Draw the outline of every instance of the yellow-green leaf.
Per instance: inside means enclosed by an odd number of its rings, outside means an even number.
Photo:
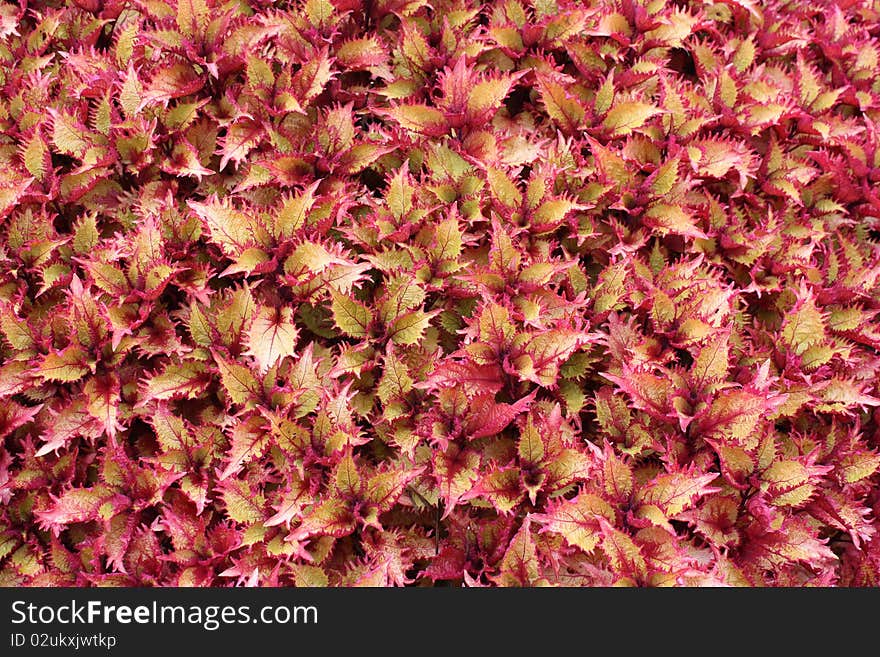
[[[389,344],[389,350],[385,357],[382,376],[377,387],[377,394],[383,404],[387,404],[393,399],[401,398],[413,389],[413,381],[406,365],[397,355],[393,348]]]
[[[781,336],[783,343],[798,355],[803,354],[809,347],[824,341],[826,337],[824,317],[817,307],[812,296],[805,296],[798,303],[793,311],[785,315]]]
[[[405,314],[394,321],[388,333],[389,337],[397,344],[406,345],[414,344],[418,342],[422,339],[424,332],[430,324],[430,319],[437,314],[437,312],[427,313],[421,310],[417,310]]]
[[[522,462],[529,464],[538,464],[544,459],[544,444],[539,431],[533,421],[532,414],[527,417],[526,424],[521,431],[518,443],[518,453]]]
[[[609,111],[603,122],[603,126],[610,131],[613,136],[625,136],[644,125],[650,118],[662,112],[653,105],[639,101],[630,101],[618,104]]]
[[[58,113],[53,115],[53,126],[52,141],[61,153],[77,157],[82,157],[90,145],[84,136],[84,129],[74,118],[64,114]]]
[[[43,360],[37,368],[37,374],[45,381],[72,382],[81,379],[89,370],[86,360],[86,353],[77,345],[72,345],[59,352],[51,352],[45,356]]]
[[[374,318],[372,311],[359,301],[353,299],[347,295],[332,291],[331,313],[336,326],[346,334],[352,337],[366,337]]]
[[[446,132],[446,120],[444,115],[441,111],[423,104],[413,104],[411,105],[403,105],[387,110],[388,115],[400,124],[404,129],[432,136],[439,136]]]
[[[247,482],[243,480],[231,479],[225,481],[221,491],[221,495],[226,507],[228,517],[233,521],[247,525],[252,525],[263,520],[265,515],[262,506],[265,500],[262,495],[254,496]]]
[[[249,369],[244,366],[226,359],[215,352],[212,352],[220,374],[222,384],[232,402],[236,404],[243,404],[251,397],[257,398],[260,393],[260,387],[256,379]]]

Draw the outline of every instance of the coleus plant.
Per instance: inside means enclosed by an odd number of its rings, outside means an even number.
[[[463,0],[141,0],[23,0],[0,7],[0,584],[92,586],[617,585],[873,586],[880,583],[880,245],[880,150],[876,126],[880,117],[880,7],[871,1]]]

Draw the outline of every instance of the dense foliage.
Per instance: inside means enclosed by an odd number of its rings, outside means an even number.
[[[880,3],[876,0],[496,0],[58,0],[24,1],[0,6],[0,585],[716,585],[876,585],[880,576],[880,357],[880,134]]]

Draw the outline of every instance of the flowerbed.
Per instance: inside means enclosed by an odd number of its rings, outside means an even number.
[[[67,586],[637,585],[860,586],[877,584],[880,548],[877,536],[880,348],[880,153],[878,149],[880,10],[876,2],[716,2],[517,0],[309,0],[298,2],[182,0],[23,2],[0,7],[0,334],[0,584]]]

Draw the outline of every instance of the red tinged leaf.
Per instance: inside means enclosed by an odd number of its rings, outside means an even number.
[[[71,382],[79,380],[89,372],[86,354],[79,345],[71,344],[63,350],[47,354],[38,365],[37,374],[46,381],[63,382]]]
[[[181,452],[185,454],[195,446],[195,441],[190,431],[183,420],[173,412],[166,404],[161,404],[150,419],[152,425],[155,431],[157,439],[162,450],[166,452]]]
[[[14,172],[4,171],[0,176],[0,219],[4,218],[22,199],[24,194],[35,180],[33,177],[26,177]]]
[[[341,65],[354,70],[366,70],[381,66],[386,63],[388,56],[382,41],[375,37],[363,37],[347,41],[338,48],[335,53],[337,60]]]
[[[750,539],[742,549],[740,561],[753,567],[774,570],[786,565],[799,563],[810,564],[816,568],[828,568],[839,559],[829,548],[824,540],[819,539],[806,522],[796,519],[792,519],[782,525],[779,531],[770,532]]]
[[[210,375],[202,363],[195,361],[184,361],[179,364],[170,364],[162,371],[144,378],[141,383],[141,393],[142,399],[139,405],[143,406],[154,400],[165,400],[197,397],[207,388],[211,381]]]
[[[752,448],[758,443],[756,430],[760,421],[779,407],[783,400],[780,396],[763,395],[744,390],[733,390],[720,393],[705,413],[699,418],[691,429],[693,434],[709,439],[723,441],[729,444]]]
[[[233,429],[230,440],[230,448],[228,454],[228,464],[218,476],[220,481],[228,478],[235,474],[250,460],[260,457],[269,444],[269,436],[265,430],[263,418],[256,416],[251,416],[247,420],[237,423]]]
[[[351,534],[357,526],[355,516],[345,501],[335,497],[320,503],[310,511],[303,514],[302,519],[298,526],[288,535],[286,540],[298,542],[321,536],[326,536],[339,538]]]
[[[697,475],[689,473],[667,473],[658,476],[639,489],[635,497],[636,502],[645,505],[652,505],[658,507],[669,519],[690,508],[697,499],[706,495],[720,491],[720,488],[712,488],[707,485],[719,477],[715,474]]]
[[[494,395],[485,394],[477,396],[470,402],[469,417],[466,427],[466,432],[471,440],[494,435],[500,432],[505,428],[519,415],[527,411],[536,395],[533,393],[512,404],[494,402]]]
[[[597,517],[602,538],[599,545],[606,556],[613,571],[621,577],[637,583],[645,581],[648,573],[647,564],[640,548],[629,535],[617,529],[603,517]]]
[[[655,419],[666,420],[674,416],[670,413],[671,398],[675,390],[673,383],[669,379],[652,374],[648,372],[631,371],[622,376],[603,374],[605,378],[614,383],[625,393],[629,396],[634,408],[645,412]]]
[[[443,500],[444,517],[449,515],[464,496],[471,491],[479,476],[478,469],[481,461],[479,453],[469,449],[462,449],[456,445],[449,445],[444,452],[435,453],[433,457],[433,475],[436,481],[440,498]]]
[[[381,111],[381,115],[385,116],[399,124],[405,130],[428,136],[436,137],[445,133],[448,129],[445,115],[438,109],[422,104],[411,104],[398,106],[387,110]]]
[[[46,441],[35,454],[36,457],[41,457],[66,446],[75,438],[82,436],[92,438],[99,436],[102,430],[100,423],[86,409],[85,401],[80,399],[73,402],[57,411],[50,410],[48,426],[41,437]]]
[[[256,244],[256,238],[252,220],[243,212],[235,208],[230,204],[215,199],[205,202],[188,201],[188,205],[202,221],[213,241],[219,245],[226,255],[233,256],[238,256],[248,247]]]
[[[324,88],[334,75],[332,71],[332,60],[328,57],[328,52],[326,47],[319,52],[312,53],[293,77],[291,83],[291,91],[301,106],[305,106],[322,92]]]
[[[137,110],[139,112],[144,108],[154,103],[159,103],[166,105],[170,100],[193,94],[199,91],[205,83],[205,77],[197,72],[192,66],[182,63],[174,63],[159,69],[155,72],[143,92],[140,104]]]
[[[494,394],[501,390],[504,384],[502,383],[504,374],[498,365],[479,365],[470,361],[460,362],[450,360],[440,361],[425,381],[415,383],[413,387],[431,390],[435,390],[439,388],[454,388],[461,387],[469,396],[476,396],[482,393]]]
[[[309,489],[305,482],[299,478],[299,477],[294,471],[290,476],[290,480],[288,484],[289,490],[285,491],[281,500],[276,509],[276,513],[263,523],[266,527],[270,527],[283,524],[289,525],[290,521],[299,516],[301,511],[310,501]]]
[[[519,587],[534,586],[540,583],[540,572],[535,543],[532,537],[531,528],[531,518],[527,515],[520,528],[511,540],[500,565],[500,570],[495,580],[499,586],[508,587]]]
[[[263,128],[261,124],[251,119],[243,118],[228,127],[226,135],[223,140],[220,152],[221,158],[219,166],[220,171],[226,168],[228,163],[232,162],[238,165],[247,158],[248,154],[256,147],[263,135]]]
[[[250,401],[258,400],[262,395],[262,390],[253,373],[246,367],[225,359],[216,352],[211,353],[217,365],[223,387],[228,395],[231,402],[235,404],[243,405]]]
[[[367,480],[364,495],[365,500],[376,507],[377,513],[383,513],[389,511],[397,501],[409,483],[420,476],[426,468],[415,468],[384,471],[376,473]]]
[[[548,77],[540,76],[538,82],[541,98],[545,106],[547,115],[567,134],[574,134],[581,128],[586,114],[586,110],[577,97],[570,93],[562,86]]]
[[[87,411],[100,422],[103,429],[114,443],[118,432],[124,428],[119,421],[119,415],[121,399],[120,381],[116,375],[107,375],[107,376],[91,378],[82,388],[87,397]]]
[[[512,360],[514,366],[523,380],[531,381],[541,386],[550,387],[557,383],[559,368],[568,357],[576,350],[589,342],[592,336],[572,331],[551,330],[531,335],[527,343],[514,351],[515,355]]]
[[[32,421],[42,408],[42,405],[27,407],[22,406],[13,400],[0,400],[0,438],[4,438],[20,427]]]
[[[106,486],[97,486],[90,488],[79,488],[71,489],[52,499],[52,503],[49,509],[36,512],[36,516],[41,526],[57,535],[71,523],[90,521],[107,521],[128,506],[131,501],[125,496],[114,492]]]
[[[461,497],[462,502],[477,498],[482,498],[490,502],[495,509],[501,514],[508,515],[514,510],[526,495],[520,483],[520,471],[516,468],[497,469],[482,478],[471,490]]]
[[[615,519],[615,513],[611,505],[600,497],[583,491],[573,500],[564,500],[554,506],[545,514],[532,515],[533,520],[542,525],[541,532],[549,532],[562,536],[568,544],[587,553],[592,553],[598,544],[602,536],[598,517],[600,516],[613,523]]]

